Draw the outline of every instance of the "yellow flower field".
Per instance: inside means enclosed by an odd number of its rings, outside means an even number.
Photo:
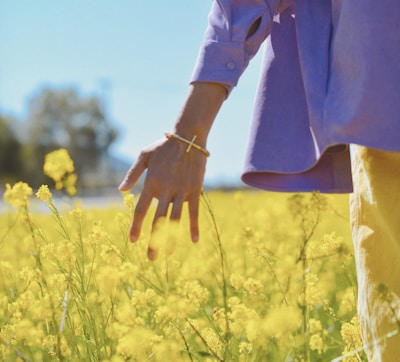
[[[198,244],[191,244],[186,215],[179,225],[165,221],[159,224],[155,233],[150,237],[151,215],[147,218],[141,238],[135,245],[128,242],[128,230],[135,201],[133,195],[122,196],[119,205],[95,210],[79,206],[79,195],[61,203],[46,186],[34,191],[24,183],[7,186],[4,199],[10,206],[7,212],[0,215],[0,312],[0,361],[304,361],[366,361],[364,354],[360,352],[361,342],[356,314],[356,280],[347,212],[348,196],[326,196],[318,194],[279,194],[248,190],[231,192],[216,191],[203,194],[201,205],[201,238]],[[73,173],[70,166],[63,176],[57,171],[57,189],[69,187],[75,193]],[[158,259],[153,262],[147,260],[146,251],[148,243],[158,250]],[[41,203],[49,211],[30,213],[32,203]]]

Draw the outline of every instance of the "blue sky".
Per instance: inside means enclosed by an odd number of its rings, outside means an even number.
[[[109,113],[114,123],[120,130],[121,136],[112,149],[114,155],[133,161],[143,147],[163,136],[164,132],[171,129],[187,93],[188,83],[207,22],[207,16],[212,0],[115,0],[37,0],[33,1],[11,0],[0,0],[0,113],[24,118],[28,100],[45,86],[61,88],[71,86],[75,87],[84,95],[100,95],[106,97]],[[260,60],[259,54],[253,61],[221,111],[210,134],[208,145],[211,155],[207,167],[206,182],[234,182],[239,180],[243,162]]]

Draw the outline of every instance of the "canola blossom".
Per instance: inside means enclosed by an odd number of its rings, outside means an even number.
[[[24,207],[28,207],[28,201],[29,197],[33,194],[33,189],[26,183],[22,182],[18,182],[12,186],[10,184],[6,184],[6,190],[3,196],[4,201],[16,208]]]
[[[14,207],[0,215],[0,245],[2,256],[0,263],[0,361],[101,361],[105,362],[134,361],[236,361],[240,362],[277,361],[366,361],[361,340],[356,308],[356,278],[348,220],[346,196],[325,196],[318,194],[280,194],[246,190],[232,192],[214,191],[202,195],[200,212],[201,238],[197,245],[190,242],[188,215],[184,215],[180,223],[162,220],[151,235],[151,214],[146,220],[141,238],[134,245],[129,242],[128,233],[135,202],[134,195],[121,196],[120,205],[96,210],[73,206],[59,210],[48,186],[42,186],[36,193],[36,198],[47,205],[49,213],[31,214],[27,205],[34,192],[26,183],[6,187],[4,199]],[[152,262],[146,259],[147,244],[157,250],[158,258]],[[387,300],[391,294],[384,289],[383,295]]]
[[[42,185],[38,190],[36,194],[37,198],[47,203],[53,198],[52,194],[48,186],[49,185]]]
[[[56,190],[60,190],[64,187],[69,195],[76,195],[76,190],[75,185],[77,180],[77,176],[74,172],[75,169],[73,161],[70,156],[67,150],[62,148],[46,154],[43,169],[44,174],[49,177],[55,182],[55,186]]]

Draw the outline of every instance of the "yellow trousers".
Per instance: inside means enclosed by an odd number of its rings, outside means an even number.
[[[367,353],[369,362],[400,362],[400,335],[396,334],[400,327],[400,153],[386,152],[359,146],[352,146],[352,164],[354,191],[350,198],[351,223],[358,280],[358,311],[362,330],[363,343],[368,346]]]

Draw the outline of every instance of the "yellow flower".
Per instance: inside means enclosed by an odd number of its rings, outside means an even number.
[[[56,251],[56,255],[58,255],[58,262],[65,263],[65,266],[71,267],[75,261],[77,256],[76,255],[76,248],[74,244],[71,242],[66,240],[59,244]]]
[[[347,323],[343,323],[341,329],[341,334],[342,338],[346,344],[342,352],[344,355],[362,346],[362,343],[360,330],[359,321],[357,316],[354,316],[351,321]],[[355,357],[351,356],[344,360],[351,362],[352,361],[358,361],[359,359]]]
[[[122,282],[127,283],[131,285],[134,285],[136,281],[139,271],[139,267],[136,265],[130,262],[123,262],[120,266],[118,270],[118,273],[120,278]]]
[[[259,295],[263,293],[263,289],[264,289],[263,285],[260,281],[253,278],[249,278],[244,282],[243,286],[246,291],[251,295]]]
[[[242,276],[238,273],[233,273],[230,277],[229,281],[233,288],[237,290],[241,288],[243,285],[244,281]]]
[[[201,334],[204,339],[209,350],[218,355],[222,354],[223,346],[221,340],[214,330],[210,328],[204,328],[201,332]]]
[[[158,356],[159,357],[154,360],[157,361],[166,361],[164,360],[173,361],[181,361],[182,359],[181,349],[181,345],[179,340],[173,340],[169,339],[168,341],[161,341],[164,343],[158,343],[153,346],[154,356]]]
[[[236,337],[240,338],[242,334],[245,334],[248,327],[249,322],[258,320],[259,317],[256,311],[247,307],[243,304],[231,304],[237,301],[232,298],[230,298],[229,302],[231,310],[228,314],[228,319],[229,317],[231,331]]]
[[[42,201],[46,202],[47,203],[51,200],[52,196],[52,195],[49,189],[48,185],[41,185],[36,194],[37,198],[38,198]]]
[[[54,243],[50,243],[46,245],[45,244],[42,248],[41,246],[41,257],[44,258],[53,258],[55,255],[55,247]]]
[[[342,360],[345,362],[359,362],[363,360],[360,357],[359,353],[353,354],[354,353],[354,349],[347,345],[343,350],[342,353],[345,356],[349,354],[351,354]]]
[[[354,292],[353,288],[350,287],[345,290],[342,295],[339,309],[338,314],[342,316],[346,314],[354,311],[355,309],[356,304]]]
[[[142,361],[148,359],[152,354],[153,346],[157,345],[163,340],[163,336],[158,336],[153,330],[142,327],[136,326],[118,340],[117,353],[125,358],[125,360],[135,360]]]
[[[311,335],[309,343],[311,351],[312,350],[314,350],[318,352],[318,354],[322,354],[326,349],[323,339],[320,333],[316,333],[316,334]]]
[[[62,335],[60,339],[60,349],[62,356],[67,357],[69,357],[71,355],[71,351],[68,345],[68,341],[66,339],[64,335]]]
[[[46,350],[50,355],[55,355],[56,344],[57,342],[56,336],[52,335],[48,335],[44,337],[42,341],[42,348]]]
[[[118,273],[116,273],[114,267],[108,266],[103,266],[96,275],[96,279],[98,280],[99,290],[102,295],[109,296],[114,296],[118,291],[119,284],[120,280]]]
[[[33,193],[32,188],[26,183],[22,182],[18,182],[12,187],[7,182],[6,186],[6,190],[3,196],[4,201],[16,208],[24,207],[28,207],[28,199]]]
[[[250,354],[252,351],[253,347],[251,343],[245,342],[240,342],[239,345],[239,354]]]
[[[69,212],[69,215],[73,217],[74,218],[79,221],[80,220],[81,220],[83,214],[83,210],[79,207],[75,207],[74,209]]]
[[[171,315],[170,311],[168,306],[162,305],[155,311],[154,315],[154,319],[157,324],[159,326],[170,323],[174,316]]]
[[[309,323],[309,331],[311,335],[310,337],[309,344],[311,350],[313,350],[317,351],[319,355],[326,351],[327,347],[324,341],[324,337],[327,333],[327,331],[323,329],[321,321],[318,320],[313,318],[310,318]]]
[[[45,162],[43,168],[44,173],[51,178],[56,182],[60,182],[65,175],[74,171],[74,165],[72,160],[69,155],[67,149],[62,148],[49,153],[45,157]]]
[[[75,185],[77,180],[77,175],[73,173],[74,171],[74,166],[73,161],[68,153],[69,152],[65,149],[62,148],[49,153],[45,157],[45,161],[43,167],[44,174],[52,178],[55,182],[55,189],[60,190],[64,187],[69,195],[76,195],[76,189]]]
[[[41,345],[44,336],[43,335],[44,333],[42,328],[36,328],[31,320],[27,319],[21,319],[15,326],[14,336],[15,340],[21,342],[26,346],[31,347],[37,345]]]
[[[104,261],[104,265],[114,265],[112,266],[117,267],[122,264],[121,263],[122,257],[118,248],[114,245],[110,243],[104,243],[100,245],[100,256],[103,260]]]
[[[124,195],[123,198],[123,204],[132,211],[133,211],[134,207],[134,203],[135,199],[133,194],[127,193],[129,194]]]
[[[304,298],[305,305],[316,305],[322,301],[321,289],[319,285],[318,284],[319,280],[318,276],[314,273],[309,272],[311,273],[307,273],[305,277],[306,287]]]
[[[25,266],[19,271],[19,275],[20,279],[24,281],[28,284],[29,284],[34,280],[40,275],[40,270],[31,268],[26,266]]]
[[[177,293],[188,300],[189,303],[194,307],[199,307],[203,303],[207,303],[209,296],[209,292],[206,288],[202,287],[198,280],[194,280],[192,281],[187,281],[181,285],[177,283],[178,286]]]
[[[299,328],[302,322],[300,310],[294,308],[280,307],[275,307],[270,309],[268,313],[265,318],[261,322],[262,333],[261,331],[262,338],[268,337],[272,337],[283,340]]]
[[[356,348],[360,347],[362,344],[360,330],[359,322],[358,317],[353,317],[350,323],[343,323],[341,329],[341,334],[343,339],[346,344],[352,346]]]
[[[110,238],[106,231],[104,230],[102,221],[96,220],[93,222],[93,226],[92,229],[89,233],[89,240],[90,242],[93,246],[100,245],[105,242],[107,242]]]
[[[66,178],[65,183],[65,187],[68,194],[72,196],[76,194],[77,192],[76,187],[77,175],[73,173],[70,173]]]
[[[310,317],[309,324],[309,330],[311,334],[313,334],[323,331],[321,321],[311,318]]]
[[[6,324],[1,328],[0,333],[0,340],[4,341],[6,344],[10,344],[11,342],[14,338],[15,335],[15,331],[16,325]]]

